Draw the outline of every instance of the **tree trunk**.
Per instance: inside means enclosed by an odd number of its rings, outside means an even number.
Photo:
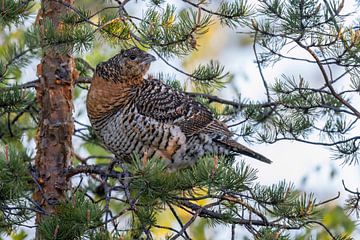
[[[73,86],[76,71],[74,61],[71,55],[60,51],[55,47],[47,47],[43,49],[43,54],[41,62],[38,66],[37,72],[40,82],[36,90],[37,101],[40,108],[40,117],[37,136],[37,148],[35,164],[36,164],[38,188],[35,192],[33,197],[47,213],[55,213],[57,204],[62,200],[64,200],[66,192],[69,188],[69,184],[63,173],[65,168],[69,167],[72,151],[72,137],[74,126],[72,113],[73,109],[72,96],[73,98]],[[61,32],[62,28],[61,15],[65,14],[70,10],[62,4],[55,1],[47,0],[43,0],[38,18],[42,36],[42,42],[44,43],[45,22],[50,20],[57,32]],[[69,5],[73,4],[73,0],[61,0]],[[42,216],[38,213],[36,221],[38,224],[41,220]]]

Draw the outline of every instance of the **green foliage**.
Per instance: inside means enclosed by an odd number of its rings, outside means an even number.
[[[0,46],[0,83],[6,83],[5,79],[6,80],[14,79],[18,80],[21,76],[21,70],[28,66],[32,59],[36,56],[38,52],[38,48],[40,45],[38,36],[38,32],[31,30],[26,30],[18,29],[13,33],[9,33],[5,32],[1,34],[3,39],[2,46]]]
[[[36,53],[38,52],[40,47],[41,47],[40,29],[35,25],[35,26],[33,25],[26,29],[26,31],[24,31],[24,36],[23,38],[29,50],[30,51]]]
[[[79,73],[79,76],[84,77],[91,77],[92,74],[94,69],[90,66],[90,64],[83,59],[81,58],[77,58],[76,61],[76,68]]]
[[[106,235],[98,233],[97,232],[96,228],[101,226],[101,220],[102,212],[98,205],[95,204],[86,199],[84,194],[80,193],[76,193],[58,207],[58,213],[51,216],[45,217],[37,229],[43,239],[80,239],[81,237],[92,236],[92,239],[103,239]]]
[[[323,141],[328,142],[333,152],[333,158],[342,160],[347,164],[356,164],[359,160],[358,150],[359,146],[358,138],[347,137],[354,124],[354,119],[347,116],[347,107],[334,96],[331,92],[310,87],[310,83],[304,80],[300,75],[298,79],[284,75],[271,86],[270,92],[273,100],[272,104],[265,107],[261,106],[257,103],[248,102],[246,108],[243,113],[243,118],[250,119],[253,123],[244,125],[242,129],[242,134],[246,136],[256,136],[258,141],[273,143],[280,139],[293,139],[300,140],[309,138],[314,132],[319,133],[317,141],[321,142]]]
[[[34,104],[34,95],[27,91],[20,89],[15,85],[15,86],[4,89],[0,89],[0,137],[2,141],[7,142],[12,139],[19,139],[24,133],[22,128],[29,128],[29,129],[33,127],[33,122],[26,113],[35,114],[33,106]],[[22,122],[25,118],[28,121]]]
[[[209,89],[213,88],[218,89],[223,88],[226,82],[224,79],[230,73],[224,73],[224,67],[222,66],[216,61],[211,60],[208,65],[200,65],[193,71],[192,75],[192,79],[194,82],[196,87],[201,89],[204,93],[204,91],[209,91]]]
[[[23,41],[22,43],[16,44],[18,43],[12,43],[5,46],[0,50],[0,80],[4,78],[9,76],[9,75],[17,79],[20,74],[19,73],[19,69],[24,67],[29,64],[30,58],[26,55],[29,51],[29,49],[25,49],[25,45]]]
[[[324,208],[323,208],[321,212],[322,218],[323,223],[331,229],[333,230],[336,235],[342,235],[343,237],[347,236],[349,237],[353,231],[355,231],[356,227],[355,223],[350,219],[348,215],[346,215],[341,207],[337,206],[334,207]],[[322,230],[319,234],[319,238],[325,238],[326,237],[326,233]]]
[[[102,27],[100,32],[102,37],[113,45],[117,47],[127,48],[131,46],[132,40],[130,32],[132,31],[132,28],[130,24],[124,21],[123,21],[117,17],[116,13],[108,13],[106,14],[102,14],[99,23]]]
[[[29,195],[30,185],[29,183],[31,179],[28,171],[29,157],[24,153],[26,152],[16,150],[13,146],[0,146],[0,221],[0,234],[4,232],[9,232],[18,225],[28,220],[32,215],[32,213],[28,207],[28,203],[24,198]]]
[[[247,1],[239,0],[235,0],[237,1],[230,2],[226,1],[222,1],[217,11],[217,15],[218,15],[222,24],[225,24],[230,27],[235,28],[242,24],[246,25],[245,24],[247,19],[253,14],[252,10],[252,6],[249,5]]]
[[[186,89],[186,87],[182,85],[180,81],[176,80],[176,76],[174,75],[169,74],[165,74],[160,72],[154,77],[160,80],[165,83],[165,84],[170,86],[174,89],[178,91],[185,91]]]
[[[182,11],[178,14],[175,13],[175,6],[171,5],[166,5],[165,9],[149,8],[145,14],[144,18],[141,22],[138,29],[141,38],[145,44],[150,46],[158,51],[163,56],[167,58],[174,56],[184,56],[196,48],[196,38],[200,35],[202,35],[207,32],[209,24],[211,24],[211,15],[207,14],[201,14],[191,9],[187,9]]]
[[[94,37],[92,28],[88,25],[77,25],[76,27],[69,25],[64,25],[62,30],[60,31],[54,28],[54,25],[49,21],[45,21],[44,25],[46,29],[45,33],[45,37],[46,41],[44,43],[46,47],[52,47],[56,46],[59,51],[66,52],[80,52],[88,50],[91,48]]]
[[[359,58],[360,48],[360,30],[347,24],[347,16],[342,13],[343,1],[333,0],[321,2],[313,0],[262,0],[251,5],[245,0],[213,2],[204,0],[196,1],[181,1],[181,9],[175,1],[151,0],[142,5],[140,1],[77,1],[74,7],[67,6],[68,12],[61,17],[61,29],[55,29],[51,22],[46,22],[42,31],[29,16],[34,9],[33,1],[5,1],[0,2],[0,38],[0,140],[11,144],[7,155],[0,148],[0,232],[10,234],[15,227],[23,224],[36,213],[46,213],[30,197],[33,169],[26,166],[35,162],[21,151],[27,143],[34,140],[37,115],[41,109],[37,109],[33,93],[26,84],[20,86],[20,80],[31,81],[21,73],[31,64],[39,61],[40,49],[49,48],[76,55],[76,67],[82,80],[88,80],[93,74],[95,65],[109,56],[109,48],[128,48],[134,46],[151,51],[171,67],[171,59],[184,57],[203,47],[199,37],[213,34],[217,26],[228,26],[232,30],[248,31],[246,36],[252,41],[258,68],[272,67],[281,60],[304,62],[319,68],[322,85],[297,73],[276,77],[275,82],[266,84],[268,76],[262,76],[266,94],[266,101],[255,101],[238,97],[235,101],[223,100],[216,96],[208,97],[226,86],[233,76],[224,71],[225,67],[215,60],[194,67],[190,74],[174,67],[175,70],[187,77],[186,82],[196,92],[203,94],[195,99],[209,108],[219,120],[233,121],[239,128],[239,136],[250,142],[274,143],[283,140],[292,140],[331,147],[334,159],[340,159],[346,164],[358,164],[360,143],[356,132],[358,117],[348,104],[355,107],[360,84]],[[256,170],[242,162],[235,165],[233,157],[207,156],[199,160],[194,167],[171,173],[160,159],[136,159],[125,167],[110,159],[90,125],[81,122],[84,110],[79,108],[75,130],[74,153],[88,153],[89,157],[77,155],[75,167],[91,167],[92,171],[82,173],[76,193],[60,204],[55,214],[45,217],[38,229],[44,239],[151,239],[151,232],[156,228],[166,228],[174,237],[181,225],[197,226],[203,234],[205,226],[240,224],[257,239],[290,239],[292,229],[302,229],[296,239],[308,239],[316,235],[317,239],[333,239],[349,239],[355,227],[342,208],[325,206],[315,200],[315,196],[297,191],[293,184],[283,181],[268,187],[257,182]],[[186,86],[173,75],[159,73],[157,77],[177,90],[186,91]],[[347,212],[359,214],[359,193],[348,191],[353,194],[347,200]],[[159,226],[159,214],[172,208],[171,213],[178,223],[169,222],[164,226]],[[87,83],[82,83],[76,90],[76,107],[86,94]],[[300,59],[294,49],[304,51],[308,56]],[[13,238],[23,239],[23,234],[13,234]],[[193,216],[202,220],[189,224]],[[106,228],[107,224],[115,229],[111,232]],[[129,6],[136,7],[135,14]],[[180,211],[188,213],[179,217]]]
[[[6,147],[2,146],[0,149],[0,169],[2,170],[0,173],[0,202],[17,199],[23,196],[29,188],[28,182],[30,179],[28,172],[28,166],[29,158],[24,152],[15,150],[15,148],[11,146],[10,147],[6,146]]]
[[[262,214],[270,214],[275,218],[281,219],[281,223],[286,224],[295,228],[303,226],[308,220],[317,220],[319,217],[316,210],[316,203],[312,194],[308,195],[296,191],[293,185],[283,181],[278,184],[270,186],[252,185],[256,179],[256,171],[243,162],[239,164],[233,165],[231,161],[220,158],[217,166],[215,166],[214,157],[208,156],[201,159],[192,168],[170,173],[165,169],[165,165],[157,159],[149,159],[145,164],[142,159],[135,158],[134,162],[128,165],[128,170],[133,174],[129,180],[129,187],[132,191],[130,195],[137,199],[138,205],[135,212],[136,217],[133,221],[136,226],[134,235],[138,236],[145,229],[149,229],[157,224],[156,212],[161,211],[167,203],[179,203],[194,196],[201,189],[205,190],[204,199],[210,199],[214,196],[223,196],[228,193],[238,194],[244,196],[249,193],[250,205],[254,204]],[[223,202],[219,204],[219,211],[214,210],[221,215],[213,221],[217,223],[232,223],[233,219],[241,211],[241,207],[231,202]],[[259,239],[269,239],[276,234],[283,239],[289,239],[286,231],[280,234],[278,229],[267,228],[259,233]]]
[[[150,2],[155,5],[158,6],[164,2],[166,1],[164,0],[151,0]]]
[[[255,198],[260,203],[265,205],[270,204],[269,208],[272,210],[269,210],[274,217],[278,217],[292,224],[301,226],[302,223],[309,220],[313,220],[317,218],[316,212],[314,208],[315,200],[312,194],[308,195],[297,192],[292,184],[288,184],[284,181],[283,181],[276,185],[261,187],[263,186],[256,186],[253,194]]]
[[[350,220],[349,216],[346,215],[341,207],[335,206],[328,206],[323,208],[319,211],[319,215],[322,220],[321,222],[326,225],[330,229],[332,229],[333,233],[336,237],[336,239],[341,240],[352,240],[351,235],[355,229],[355,223]],[[309,228],[305,230],[305,233],[297,235],[295,239],[298,240],[302,240],[309,239],[309,237],[314,236],[317,238],[315,239],[324,240],[329,239],[328,233],[323,229],[319,227],[313,228]],[[315,235],[314,234],[315,229],[317,230]]]
[[[92,14],[91,11],[83,6],[77,6],[76,9],[76,11],[67,12],[66,14],[62,16],[62,20],[64,24],[69,25],[75,25],[73,26],[79,25],[84,22],[87,20],[85,19],[90,19]]]
[[[91,232],[89,235],[89,239],[92,240],[111,240],[115,238],[112,238],[108,232],[99,230],[100,231]]]
[[[275,240],[273,239],[280,240],[289,240],[291,239],[289,235],[290,234],[283,233],[277,229],[269,228],[261,228],[259,232],[256,235],[254,239],[257,240]]]
[[[28,235],[25,231],[21,230],[20,232],[11,234],[11,239],[14,240],[22,240],[26,239],[26,238]]]
[[[29,18],[29,16],[31,13],[31,9],[34,5],[35,4],[31,1],[9,0],[5,0],[1,2],[1,9],[0,20],[0,29],[2,29],[4,25],[5,26],[11,27],[11,25],[19,26],[17,25],[22,24],[23,24],[25,20]]]
[[[19,112],[24,110],[28,105],[30,103],[33,101],[33,95],[28,92],[18,88],[19,87],[15,86],[6,90],[2,90],[1,89],[2,93],[0,96],[0,115],[11,112]]]
[[[255,175],[256,171],[243,163],[234,167],[232,167],[224,157],[219,159],[219,164],[215,170],[214,157],[208,156],[199,160],[198,164],[189,169],[185,169],[179,172],[169,173],[165,170],[165,166],[162,162],[155,158],[148,161],[145,166],[144,166],[140,160],[136,160],[134,164],[130,165],[129,170],[136,176],[138,175],[142,177],[134,178],[131,182],[133,185],[132,189],[141,189],[142,197],[149,195],[149,199],[165,198],[168,196],[174,196],[179,195],[180,191],[187,190],[197,187],[208,187],[212,184],[212,190],[216,192],[222,189],[227,189],[231,191],[242,191],[248,188],[250,183],[256,179]],[[146,185],[146,189],[141,188]]]

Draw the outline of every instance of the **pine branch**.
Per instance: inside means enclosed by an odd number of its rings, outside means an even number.
[[[220,18],[221,22],[231,27],[235,27],[240,23],[242,22],[242,19],[251,15],[251,7],[246,5],[248,4],[244,1],[238,1],[238,0],[232,3],[227,3],[226,1],[222,1],[217,11],[212,11],[208,9],[201,6],[203,2],[199,1],[198,5],[194,3],[189,0],[184,0],[182,1],[188,4],[212,15],[217,16]]]
[[[69,199],[68,199],[58,207],[59,211],[58,214],[46,217],[41,223],[38,228],[39,233],[42,238],[46,239],[50,239],[54,238],[59,239],[67,239],[75,237],[79,237],[90,234],[95,234],[96,230],[97,229],[93,229],[101,223],[102,212],[97,205],[94,204],[87,200],[84,195],[80,193],[76,193]]]
[[[6,0],[2,0],[2,2],[0,8],[0,26],[7,26],[9,27],[14,24],[16,26],[17,26],[24,23],[24,21],[28,19],[32,9],[34,5],[34,3],[30,3],[33,1],[31,0],[22,1]]]
[[[24,58],[25,55],[31,51],[34,51],[31,49],[24,49],[15,45],[14,45],[4,48],[8,51],[4,53],[0,53],[0,55],[5,55],[4,57],[7,61],[4,65],[0,60],[0,82],[7,76],[9,68],[13,66],[16,67],[22,67],[26,64],[28,63],[28,59]]]
[[[348,211],[350,214],[355,213],[357,218],[359,218],[360,214],[360,193],[357,189],[356,191],[350,190],[347,186],[346,188],[345,182],[346,181],[342,180],[342,184],[346,192],[347,192],[351,194],[346,201],[346,207]]]
[[[19,70],[32,61],[37,49],[41,47],[50,54],[55,49],[58,54],[79,52],[76,68],[80,76],[68,74],[77,78],[68,81],[86,89],[95,70],[81,55],[83,50],[98,50],[96,46],[108,43],[121,48],[135,46],[153,51],[167,65],[188,77],[203,92],[187,94],[213,111],[216,118],[238,128],[235,134],[247,141],[274,142],[288,140],[329,147],[333,152],[333,158],[342,159],[347,164],[357,164],[359,160],[360,137],[352,134],[358,123],[359,114],[353,102],[360,89],[359,66],[359,27],[345,26],[346,16],[340,14],[345,3],[334,1],[317,4],[310,0],[294,0],[288,1],[268,0],[260,1],[259,5],[249,6],[246,1],[225,1],[210,5],[203,1],[182,0],[186,7],[182,12],[160,0],[154,0],[141,17],[131,16],[126,9],[137,1],[116,1],[118,6],[108,6],[99,2],[93,6],[99,9],[71,5],[69,1],[53,0],[50,5],[62,8],[67,14],[59,16],[60,28],[55,28],[44,20],[44,14],[52,14],[58,11],[44,11],[36,21],[45,25],[43,31],[33,26],[19,37],[27,40],[1,48],[7,50],[0,53],[2,60],[0,98],[0,137],[2,141],[25,135],[31,140],[34,134],[32,123],[37,121],[39,109],[34,105],[31,89],[35,88],[39,92],[46,88],[38,98],[63,85],[47,88],[39,79],[14,86],[12,79],[18,77]],[[59,202],[49,195],[44,183],[50,179],[46,170],[43,174],[7,163],[12,157],[4,151],[5,166],[0,178],[0,182],[9,181],[9,186],[0,184],[0,230],[11,225],[26,226],[25,221],[36,212],[47,216],[38,229],[46,239],[67,239],[71,237],[95,239],[121,238],[144,239],[154,238],[153,229],[159,228],[170,231],[172,239],[181,238],[189,239],[189,229],[197,219],[206,218],[209,224],[231,224],[231,236],[235,239],[235,227],[241,226],[257,239],[290,239],[289,230],[318,226],[333,239],[346,239],[320,221],[316,211],[339,196],[319,202],[314,200],[314,195],[299,192],[290,184],[283,182],[270,186],[262,186],[256,182],[256,170],[244,164],[235,165],[232,157],[221,159],[215,168],[213,156],[203,157],[194,167],[173,173],[168,173],[163,162],[156,159],[140,159],[136,156],[132,163],[102,160],[112,158],[88,148],[90,155],[86,157],[73,154],[81,165],[64,168],[58,173],[68,181],[79,181],[73,191],[57,182],[49,185],[58,188],[53,192],[66,191],[67,198]],[[257,102],[241,98],[230,100],[208,94],[213,88],[223,88],[228,79],[223,67],[215,61],[196,67],[194,72],[189,73],[173,65],[170,58],[185,56],[199,48],[198,37],[206,32],[215,19],[232,28],[244,26],[251,30],[247,34],[253,38],[253,49],[266,95],[266,100]],[[263,70],[282,59],[316,65],[322,74],[325,83],[316,87],[302,77],[280,76],[273,85],[268,85]],[[81,137],[81,143],[93,142],[101,146],[92,129],[88,124],[77,122],[76,129],[71,129],[63,135]],[[28,13],[6,10],[4,0],[0,10],[7,19],[8,26],[23,23],[21,16]],[[359,195],[357,191],[348,189],[344,183],[344,188],[350,195],[347,201],[349,213],[359,213]],[[179,226],[161,225],[157,220],[158,213],[165,210],[167,204]],[[32,180],[19,187],[10,182],[15,180],[14,173],[23,172]],[[27,191],[16,191],[30,184],[37,189],[39,203],[30,199]],[[64,101],[59,100],[54,103],[45,102],[40,110],[40,116],[52,116],[54,112],[42,110],[48,106],[57,106]],[[184,91],[184,87],[174,77],[166,82],[177,90]],[[311,58],[302,58],[294,54],[294,49],[306,50]],[[183,222],[174,206],[189,214],[189,218]],[[43,205],[59,206],[52,216]],[[52,129],[59,127],[49,120],[43,125]],[[11,204],[2,202],[3,190],[7,200],[11,199]],[[6,4],[29,3],[6,0]],[[129,227],[122,229],[124,220],[129,221]],[[77,88],[75,96],[86,93]],[[345,86],[340,90],[335,87],[341,84]],[[97,61],[96,54],[90,62]],[[59,154],[48,159],[57,159]],[[39,66],[39,77],[43,75]],[[47,83],[53,79],[48,76]],[[64,89],[62,93],[72,92]]]
[[[100,166],[94,165],[79,165],[79,166],[72,168],[67,169],[65,172],[66,177],[69,178],[70,178],[76,175],[84,173],[89,174],[97,174],[101,176],[105,176],[118,179],[123,179],[125,176],[125,174],[121,172],[113,171],[113,170],[109,172],[108,169],[105,168]]]
[[[311,48],[305,46],[299,42],[297,42],[299,46],[300,46],[308,51],[310,54],[315,60],[322,74],[326,84],[329,89],[334,97],[347,107],[359,118],[360,118],[360,112],[352,105],[337,93],[333,87],[325,70],[318,57],[317,56]]]

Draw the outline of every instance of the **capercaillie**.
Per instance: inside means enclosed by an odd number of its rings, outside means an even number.
[[[269,159],[240,144],[232,139],[232,134],[225,124],[214,118],[211,112],[184,93],[173,89],[159,80],[151,77],[145,78],[151,62],[157,60],[153,56],[135,47],[121,52],[108,60],[97,65],[87,97],[87,110],[90,121],[97,135],[109,151],[119,158],[129,159],[133,153],[141,157],[145,154],[149,157],[155,156],[165,161],[169,170],[175,170],[189,166],[195,163],[197,159],[207,154],[221,155],[242,154],[267,163],[272,163]]]

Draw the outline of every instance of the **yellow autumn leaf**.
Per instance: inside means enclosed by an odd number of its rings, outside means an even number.
[[[170,227],[174,225],[174,224],[177,225],[177,221],[169,208],[166,208],[165,210],[157,214],[156,218],[157,220],[157,225]],[[152,228],[152,232],[156,237],[156,239],[160,239],[165,237],[166,236],[173,233],[173,232],[167,229],[163,228],[158,228],[154,227]],[[188,213],[188,212],[181,208],[175,207],[177,208],[174,208],[176,212],[178,217],[180,218],[182,222],[185,222],[189,221],[192,216],[192,215]],[[191,196],[187,195],[184,195],[184,197],[199,197],[204,196],[208,194],[207,189],[194,189],[195,193]],[[204,206],[210,202],[206,199],[200,199],[202,200],[191,201],[191,202],[200,206]]]

